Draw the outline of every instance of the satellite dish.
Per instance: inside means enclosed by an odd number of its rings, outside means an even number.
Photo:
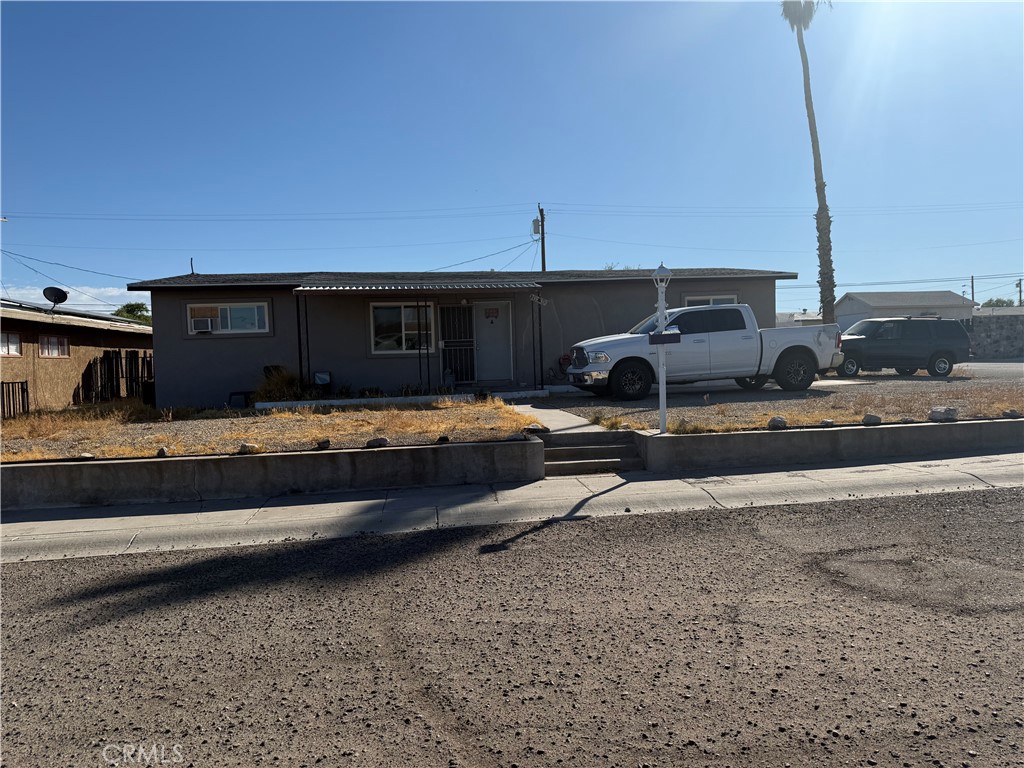
[[[66,302],[68,298],[68,294],[62,289],[58,287],[50,286],[44,289],[43,292],[44,297],[53,304],[50,311],[52,312],[55,307],[59,304]]]

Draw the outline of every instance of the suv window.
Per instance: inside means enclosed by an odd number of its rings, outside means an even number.
[[[936,324],[932,321],[908,321],[904,326],[904,337],[911,340],[927,340],[931,338],[930,329]]]
[[[889,321],[881,324],[881,326],[874,336],[874,340],[892,340],[901,338],[902,327],[903,323],[898,321]]]
[[[963,339],[967,334],[965,329],[959,322],[953,321],[937,321],[935,324],[936,332],[936,337],[940,339]]]

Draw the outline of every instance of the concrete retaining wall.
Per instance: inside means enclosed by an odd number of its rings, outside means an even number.
[[[481,443],[451,443],[447,445],[210,457],[192,457],[76,462],[43,462],[18,465],[5,464],[0,470],[0,502],[5,510],[272,496],[287,493],[333,492],[347,490],[532,481],[544,478],[543,443],[534,436],[524,440]]]
[[[638,434],[638,448],[649,471],[665,473],[704,468],[775,466],[794,464],[827,463],[965,453],[993,453],[1024,450],[1024,420],[992,420],[902,425],[856,426],[775,431],[680,435]]]

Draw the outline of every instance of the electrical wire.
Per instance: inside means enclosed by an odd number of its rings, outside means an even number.
[[[105,301],[86,292],[62,282],[34,268],[15,257],[7,255],[22,266],[39,275],[70,290],[83,295],[106,306],[120,306],[114,303]]]
[[[48,264],[98,275],[136,281],[140,280],[140,278],[120,275],[91,270],[61,263],[39,259],[4,249],[0,249],[0,253],[10,256],[14,256],[30,260],[36,262]]]
[[[416,243],[303,247],[206,248],[202,247],[172,248],[92,246],[85,246],[13,243],[8,244],[22,247],[82,250],[125,251],[205,252],[278,252],[356,250],[419,247],[465,244],[512,239],[522,237],[518,234],[508,236],[452,241],[443,241]]]
[[[533,242],[532,240],[527,243],[520,243],[514,246],[478,257],[460,262],[444,266],[425,270],[427,272],[432,272],[439,271],[466,264],[478,261],[513,250]]]
[[[510,265],[520,258],[531,246],[536,246],[536,242],[532,241],[526,244],[526,246],[507,263],[501,267],[499,271],[503,271],[507,269]]]

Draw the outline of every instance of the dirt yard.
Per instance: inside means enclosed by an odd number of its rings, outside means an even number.
[[[592,519],[557,524],[454,529],[427,533],[240,548],[3,565],[3,764],[10,767],[128,765],[125,753],[163,756],[166,765],[505,768],[681,766],[724,768],[866,766],[1006,768],[1024,762],[1024,511],[1020,489],[808,505]]]

